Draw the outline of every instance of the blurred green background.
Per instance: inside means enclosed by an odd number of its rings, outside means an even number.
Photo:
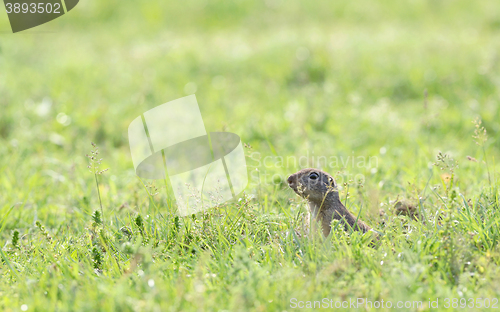
[[[58,182],[71,171],[84,172],[85,154],[92,140],[102,147],[105,166],[110,167],[118,193],[128,181],[135,181],[128,147],[127,128],[132,119],[152,107],[195,92],[208,131],[230,131],[236,133],[257,152],[262,155],[299,156],[309,155],[346,157],[350,155],[379,158],[378,170],[373,176],[369,169],[351,168],[350,172],[366,174],[368,185],[377,186],[382,179],[394,187],[420,178],[438,151],[449,152],[463,162],[466,155],[481,156],[472,139],[474,118],[481,117],[490,135],[491,152],[497,155],[500,145],[496,138],[500,130],[499,83],[500,20],[495,0],[472,4],[466,1],[351,2],[247,1],[188,1],[183,2],[82,1],[75,10],[51,22],[18,34],[8,34],[9,26],[5,11],[1,19],[0,70],[0,134],[7,202],[21,198],[28,188],[71,187]],[[464,187],[485,180],[485,171],[477,165]],[[266,173],[285,176],[296,169],[271,166]],[[49,197],[54,200],[68,193],[58,192]],[[35,175],[43,177],[28,186]],[[46,196],[44,192],[36,192],[34,196]],[[333,174],[338,168],[325,168]],[[388,152],[384,155],[379,154],[382,147]]]
[[[442,185],[439,168],[432,168],[439,150],[458,160],[455,185],[466,198],[480,194],[489,182],[482,149],[473,142],[474,118],[481,118],[489,136],[485,146],[493,179],[498,168],[495,162],[500,156],[500,15],[500,2],[496,1],[320,1],[247,0],[225,1],[90,1],[86,0],[60,18],[30,30],[12,35],[5,10],[0,9],[0,211],[4,215],[13,204],[26,201],[12,211],[1,235],[8,242],[12,230],[32,231],[36,219],[55,232],[67,225],[70,233],[88,225],[92,213],[98,206],[93,175],[86,169],[91,140],[99,145],[103,159],[102,168],[111,168],[100,178],[104,209],[109,218],[123,210],[133,215],[149,207],[149,198],[135,176],[128,147],[127,130],[129,123],[143,112],[165,102],[195,93],[208,131],[230,131],[238,134],[247,147],[248,165],[253,166],[266,156],[299,157],[305,155],[346,157],[351,156],[378,157],[375,168],[323,168],[333,174],[340,171],[365,175],[363,193],[353,194],[354,212],[359,211],[361,199],[366,198],[363,217],[377,227],[379,207],[401,196],[415,199],[424,192],[426,185]],[[253,175],[246,193],[251,195],[256,212],[264,207],[281,215],[296,199],[282,179],[300,168],[280,165],[259,166],[260,176]],[[467,161],[466,155],[477,158],[478,162]],[[440,199],[428,199],[431,205]],[[262,175],[271,177],[263,183]]]

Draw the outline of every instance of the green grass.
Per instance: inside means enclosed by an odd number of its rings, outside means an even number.
[[[500,153],[500,1],[360,1],[356,2],[252,1],[82,1],[69,14],[25,33],[11,34],[6,14],[0,9],[0,187],[0,309],[4,311],[42,311],[53,310],[186,311],[219,310],[242,311],[291,311],[291,298],[303,301],[365,299],[373,301],[422,301],[424,310],[439,297],[439,309],[445,309],[445,298],[500,298],[500,207],[498,174]],[[197,85],[196,94],[207,130],[236,132],[245,144],[250,183],[238,200],[190,217],[177,217],[169,208],[163,181],[143,184],[135,175],[128,146],[127,127],[132,120],[146,110],[186,95],[184,86],[191,81]],[[369,166],[322,166],[342,183],[341,197],[354,214],[384,234],[378,247],[372,249],[364,236],[337,231],[328,239],[308,239],[294,234],[301,228],[306,204],[287,188],[284,178],[302,167],[314,164],[313,156],[337,157],[344,160],[351,156],[377,159]],[[103,161],[100,168],[110,170],[98,176],[102,213],[94,175],[87,169],[91,141],[98,144]],[[404,197],[420,207],[424,222],[393,214],[393,202]],[[489,138],[480,146],[474,140],[474,118],[481,118]],[[453,158],[435,166],[439,151]],[[278,161],[307,156],[300,165]],[[365,176],[362,186],[348,177]]]

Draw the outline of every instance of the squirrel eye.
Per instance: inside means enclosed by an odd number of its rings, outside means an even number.
[[[314,172],[310,174],[309,177],[311,179],[315,180],[320,176],[316,173]]]

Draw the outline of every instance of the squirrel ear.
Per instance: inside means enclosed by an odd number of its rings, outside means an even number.
[[[329,177],[329,182],[330,186],[335,187],[335,182],[333,178],[331,177]]]

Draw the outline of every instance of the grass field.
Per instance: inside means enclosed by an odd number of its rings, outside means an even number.
[[[500,201],[499,196],[500,120],[500,1],[315,1],[252,0],[176,1],[86,0],[64,16],[34,29],[12,35],[4,9],[0,9],[0,228],[1,254],[0,311],[299,311],[299,302],[328,300],[329,306],[362,298],[374,302],[384,300],[384,309],[360,305],[358,310],[390,310],[400,302],[410,310],[429,310],[429,301],[438,301],[439,310],[500,308]],[[189,217],[177,217],[169,206],[163,181],[140,181],[134,173],[126,132],[131,120],[153,107],[195,92],[208,131],[228,131],[238,134],[244,143],[250,180],[247,189],[234,201]],[[376,248],[370,247],[365,236],[338,231],[326,240],[299,236],[307,206],[286,186],[285,177],[303,167],[316,166],[322,157],[332,160],[318,165],[335,176],[340,183],[340,196],[351,211],[384,235]],[[87,169],[92,141],[98,145],[104,173],[98,176],[99,196],[94,175]],[[420,220],[394,214],[394,202],[404,198],[419,207]]]

